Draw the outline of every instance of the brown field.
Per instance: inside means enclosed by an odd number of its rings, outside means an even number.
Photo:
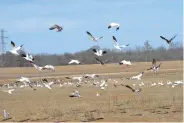
[[[105,121],[118,122],[179,122],[183,122],[183,86],[179,85],[173,88],[169,85],[150,87],[150,83],[154,82],[163,81],[164,84],[169,80],[172,82],[176,80],[183,80],[183,61],[166,61],[162,63],[161,69],[157,75],[150,71],[145,72],[142,78],[142,81],[124,79],[123,81],[119,78],[128,77],[138,74],[151,66],[151,62],[132,63],[133,65],[127,68],[116,64],[108,64],[104,66],[98,65],[60,66],[56,67],[56,72],[47,72],[49,71],[39,72],[33,68],[0,68],[0,83],[11,83],[22,76],[29,77],[31,80],[43,78],[52,78],[50,79],[58,78],[62,80],[63,77],[95,73],[100,75],[100,78],[111,78],[118,81],[120,83],[128,84],[132,86],[133,83],[137,84],[143,81],[145,86],[141,87],[142,91],[138,94],[132,92],[128,89],[122,86],[114,87],[113,85],[113,81],[108,81],[108,86],[105,90],[101,90],[99,87],[89,86],[89,84],[85,84],[80,87],[67,86],[59,87],[59,85],[54,85],[52,90],[48,90],[47,88],[37,88],[36,92],[29,88],[20,88],[15,90],[12,95],[4,92],[0,91],[0,114],[3,114],[3,109],[7,110],[10,114],[11,119],[5,121],[15,121],[19,122],[24,121],[87,121],[103,122]],[[81,94],[82,98],[70,98],[68,95],[74,90],[78,90]],[[102,96],[97,97],[95,92],[99,92]],[[0,121],[3,121],[3,115],[0,115]]]

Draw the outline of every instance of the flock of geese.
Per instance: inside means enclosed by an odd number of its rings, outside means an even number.
[[[55,85],[59,85],[59,87],[68,86],[72,86],[79,87],[83,85],[84,84],[89,84],[89,86],[93,86],[101,88],[102,90],[106,88],[108,86],[107,81],[112,80],[114,84],[113,83],[114,87],[118,87],[118,81],[114,80],[110,79],[101,79],[98,81],[95,79],[100,77],[96,74],[88,74],[81,76],[69,77],[65,77],[65,79],[64,80],[56,79],[50,82],[46,79],[42,79],[39,81],[32,81],[28,78],[24,77],[22,77],[15,82],[13,83],[4,84],[0,84],[0,89],[4,92],[11,94],[15,89],[29,87],[33,88],[34,92],[38,87],[44,87],[50,89],[48,90],[52,90],[52,86]],[[30,53],[26,53],[26,52],[22,50],[23,45],[16,47],[15,43],[12,40],[11,43],[12,49],[8,51],[13,55],[18,56],[19,56],[26,60],[31,64],[38,70],[40,71],[47,70],[55,71],[55,67],[51,65],[39,66],[34,63],[35,59]],[[93,58],[102,65],[106,64],[109,60],[100,60],[99,58],[108,52],[100,49],[92,49],[92,50],[97,57]],[[151,70],[155,73],[158,73],[159,70],[163,61],[161,61],[157,66],[156,61],[156,59],[153,59],[151,67],[146,70]],[[111,36],[114,43],[114,48],[121,51],[124,50],[122,49],[129,46],[129,44],[123,45],[119,45],[119,44],[115,36]],[[140,80],[144,73],[144,71],[136,75],[131,77],[127,77],[124,79],[130,80]],[[88,31],[86,31],[87,35],[89,36],[92,41],[96,42],[100,41],[103,37],[103,36],[99,37],[95,37]],[[121,83],[120,85],[125,87],[129,89],[133,92],[139,93],[142,89],[141,88],[135,89],[129,85],[125,85]],[[49,28],[49,30],[55,30],[60,33],[63,29],[63,27],[56,24]],[[117,32],[120,28],[120,24],[116,23],[111,23],[108,25],[108,29],[115,28]],[[71,97],[81,97],[79,91],[75,90],[68,96]],[[120,65],[130,66],[132,65],[131,61],[122,60],[119,64]],[[172,85],[173,88],[177,85],[182,84],[184,83],[182,81],[179,81],[175,82],[167,82],[168,85]],[[72,59],[68,62],[69,66],[71,64],[81,64],[80,60]],[[159,37],[164,40],[169,44],[171,44],[172,40],[178,35],[173,35],[175,36],[170,39],[168,39],[162,36]],[[152,83],[151,86],[162,85],[164,85],[162,81],[157,83]],[[9,114],[9,113],[4,110],[4,118],[7,119]],[[139,86],[143,86],[145,85],[143,82],[139,84]],[[96,91],[96,96],[100,96],[101,95],[97,92]],[[132,84],[132,86],[136,86],[136,84]],[[77,82],[72,82],[72,81],[76,81]]]

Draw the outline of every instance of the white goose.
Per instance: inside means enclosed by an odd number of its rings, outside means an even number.
[[[100,50],[94,49],[93,50],[94,54],[98,56],[102,56],[102,55],[107,53],[107,51]]]
[[[3,111],[3,117],[6,119],[10,118],[9,117],[9,113],[4,110]]]
[[[18,47],[15,47],[15,44],[12,40],[11,42],[12,50],[9,50],[9,52],[10,52],[16,56],[21,55],[17,52],[20,51],[20,49],[24,46],[22,45]]]
[[[16,89],[13,89],[9,90],[1,90],[4,92],[8,92],[6,93],[12,94],[12,92]]]
[[[89,32],[87,30],[86,33],[91,37],[89,38],[93,41],[98,41],[103,38],[103,36],[96,38]]]
[[[19,79],[17,80],[21,82],[26,82],[30,83],[30,82],[29,78],[23,77],[22,77]]]
[[[33,62],[34,60],[34,59],[32,55],[28,53],[24,54],[21,54],[21,57],[28,61],[29,61]]]
[[[50,70],[55,71],[55,70],[54,66],[50,65],[45,65],[45,66],[41,68],[44,70]]]
[[[116,23],[112,23],[114,22],[110,23],[110,25],[108,27],[109,30],[111,27],[115,27],[117,32],[118,29],[119,31],[120,25],[121,24]]]
[[[142,72],[136,76],[130,77],[132,78],[127,78],[127,79],[131,80],[138,79],[136,80],[141,80],[141,78],[144,73],[145,72]]]
[[[73,60],[73,59],[67,64],[71,64],[76,63],[76,64],[80,64],[82,63],[78,60]]]
[[[122,60],[120,63],[119,61],[119,65],[123,65],[121,64],[129,66],[132,65],[131,62],[131,61]]]
[[[53,80],[52,82],[48,83],[49,84],[43,83],[45,87],[51,90],[52,88],[50,87],[54,84]]]
[[[119,45],[116,38],[114,37],[116,36],[113,36],[114,46],[116,49],[121,50],[123,49],[121,48],[124,48],[128,46],[129,46],[129,44],[125,45],[120,45],[122,46]]]

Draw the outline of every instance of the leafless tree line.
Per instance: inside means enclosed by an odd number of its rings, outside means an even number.
[[[172,44],[169,48],[162,46],[155,48],[152,47],[149,43],[149,41],[145,41],[144,46],[137,46],[137,47],[133,49],[129,48],[124,51],[120,52],[115,50],[105,49],[108,53],[103,56],[99,58],[102,60],[109,60],[109,63],[117,63],[121,61],[122,60],[128,60],[140,62],[143,61],[152,61],[153,57],[157,60],[166,60],[164,61],[173,60],[183,60],[183,46],[182,44],[177,42]],[[71,59],[75,59],[79,60],[83,64],[98,64],[98,63],[94,58],[94,57],[98,57],[93,53],[92,49],[95,48],[101,48],[97,46],[96,46],[84,51],[74,53],[74,54],[69,53],[59,54],[39,54],[33,55],[35,59],[35,63],[42,66],[43,65],[49,64],[57,66],[64,65],[68,65],[68,63]],[[10,53],[6,53],[5,55],[4,53],[4,63],[1,58],[1,61],[0,59],[1,67],[28,67],[32,66],[25,60],[19,56],[14,56]],[[1,57],[2,53],[0,56]]]

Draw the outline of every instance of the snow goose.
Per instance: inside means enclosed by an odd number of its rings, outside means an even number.
[[[11,42],[12,50],[9,50],[9,52],[10,52],[16,56],[21,55],[18,53],[23,46],[24,45],[18,46],[20,47],[15,47],[15,44],[12,40]]]
[[[121,50],[123,49],[121,48],[124,48],[128,46],[129,46],[129,44],[123,45],[120,46],[118,43],[116,38],[114,37],[116,36],[113,36],[114,46],[116,49]]]
[[[87,30],[86,33],[91,37],[89,38],[93,41],[98,41],[103,38],[103,36],[96,38],[89,32]]]
[[[73,60],[73,59],[67,64],[73,64],[73,63],[77,64],[81,64],[82,63],[78,60]]]
[[[98,56],[102,56],[102,55],[107,53],[107,51],[100,50],[94,49],[93,50],[94,54]]]
[[[127,79],[131,80],[138,79],[136,80],[141,80],[141,78],[144,73],[145,72],[141,72],[141,73],[135,76],[128,78]]]
[[[111,27],[115,27],[117,32],[118,29],[119,31],[120,25],[120,24],[112,22],[112,23],[109,24],[108,29],[113,28]]]

